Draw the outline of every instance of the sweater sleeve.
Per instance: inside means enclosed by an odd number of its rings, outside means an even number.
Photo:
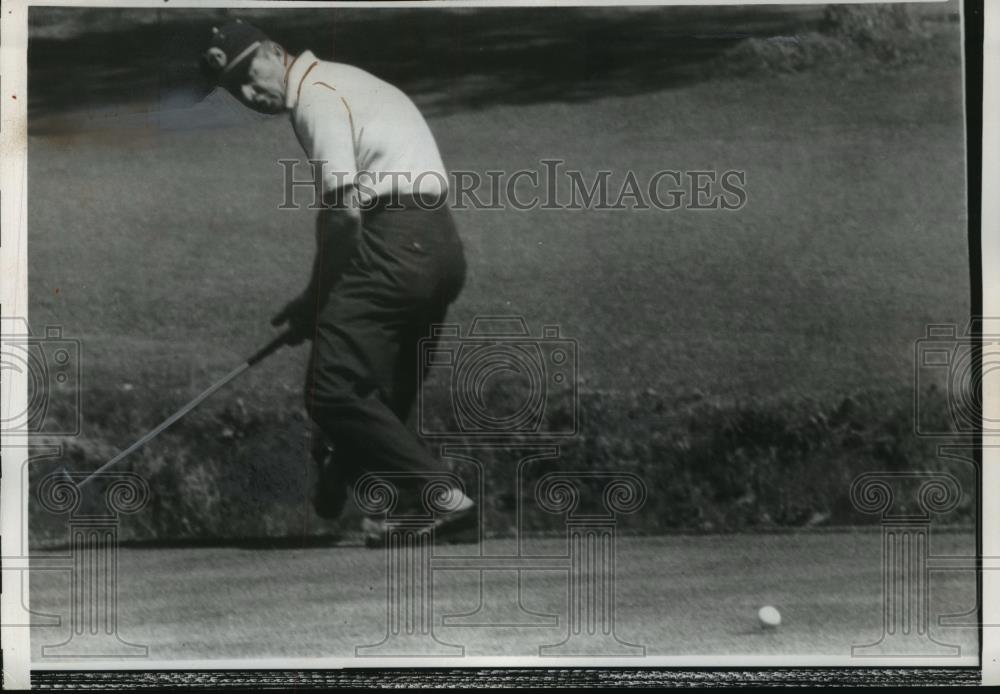
[[[323,192],[328,193],[337,191],[349,185],[355,185],[358,174],[355,147],[354,125],[349,103],[332,87],[320,82],[312,81],[308,80],[302,85],[293,125],[299,141],[310,160],[322,162]]]

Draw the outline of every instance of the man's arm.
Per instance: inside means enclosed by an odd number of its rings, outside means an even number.
[[[348,186],[332,194],[324,194],[324,207],[318,214],[315,233],[316,249],[311,278],[306,293],[316,298],[319,302],[316,307],[321,306],[336,280],[345,269],[360,240],[361,214],[357,198],[357,190],[352,186]]]
[[[298,342],[314,335],[316,318],[328,299],[329,292],[350,261],[360,238],[361,214],[355,180],[357,173],[353,117],[346,101],[334,90],[318,82],[302,86],[293,122],[297,137],[311,160],[322,162],[325,172],[322,179],[323,205],[316,222],[316,250],[309,283],[303,293],[287,305],[272,321],[273,326],[289,323]]]
[[[360,240],[361,216],[356,189],[351,185],[324,195],[324,207],[318,214],[315,233],[316,247],[310,280],[304,292],[292,301],[272,319],[272,324],[278,326],[288,323],[293,333],[292,344],[297,344],[313,335],[317,318],[325,304],[332,288],[349,263]]]

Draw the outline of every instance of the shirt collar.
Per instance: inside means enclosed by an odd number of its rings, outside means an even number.
[[[303,80],[311,67],[315,65],[318,61],[313,53],[309,50],[305,50],[293,60],[292,64],[287,68],[286,83],[285,104],[288,109],[293,109],[297,106]]]

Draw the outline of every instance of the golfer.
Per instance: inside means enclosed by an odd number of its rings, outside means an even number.
[[[309,160],[322,162],[323,207],[316,221],[316,252],[307,289],[274,317],[273,325],[288,325],[294,334],[293,344],[313,340],[306,382],[306,408],[330,446],[330,454],[319,455],[321,470],[315,503],[318,514],[332,519],[341,513],[349,487],[364,473],[383,474],[400,489],[402,507],[419,505],[419,491],[430,476],[446,470],[406,425],[422,376],[417,354],[418,340],[430,336],[430,325],[441,322],[463,285],[465,270],[463,250],[447,204],[447,175],[432,133],[414,103],[399,89],[356,67],[317,59],[309,50],[295,57],[252,25],[236,20],[215,29],[202,59],[204,72],[246,106],[263,114],[289,113],[292,126]],[[435,523],[438,537],[468,528],[474,520],[474,502],[454,488],[446,512]],[[370,518],[365,527],[370,536],[385,530]]]

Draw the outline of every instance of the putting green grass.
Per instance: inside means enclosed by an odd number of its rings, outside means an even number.
[[[645,646],[648,657],[685,655],[838,657],[851,661],[851,646],[873,643],[881,637],[882,576],[881,535],[877,532],[855,532],[622,539],[617,554],[615,632],[621,641]],[[385,637],[385,557],[382,551],[350,546],[306,549],[249,550],[230,548],[122,550],[119,556],[118,627],[122,640],[148,646],[151,660],[243,658],[353,658],[356,647],[380,642]],[[565,571],[524,571],[520,594],[522,610],[516,609],[517,584],[503,572],[435,571],[432,607],[435,637],[440,642],[465,646],[465,656],[538,656],[538,646],[561,642],[567,635],[566,576]],[[960,615],[976,607],[974,571],[931,572],[929,634],[939,642],[960,647],[957,656],[977,657],[976,628],[956,627],[968,620],[954,617],[939,625],[940,615]],[[68,577],[55,571],[33,573],[31,608],[39,614],[68,615]],[[535,626],[477,627],[441,623],[444,616],[476,612],[481,588],[494,608],[471,622],[522,624],[535,620]],[[44,667],[41,645],[64,642],[71,626],[67,619],[62,626],[32,628],[32,652],[36,667]],[[949,556],[975,554],[971,537],[943,532],[933,536],[932,553]],[[525,555],[563,555],[566,541],[535,539],[525,545]],[[784,619],[779,629],[763,630],[757,621],[757,609],[768,604],[778,607]],[[435,550],[447,554],[476,554],[476,546],[464,545]],[[483,547],[484,554],[505,555],[511,549],[494,542]],[[558,623],[542,621],[529,612],[558,617]],[[903,653],[884,642],[886,656]]]

